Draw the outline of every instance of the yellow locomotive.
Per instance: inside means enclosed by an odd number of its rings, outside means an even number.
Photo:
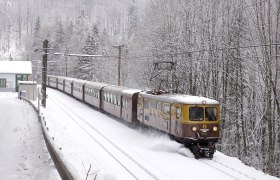
[[[208,98],[196,96],[191,96],[179,94],[165,94],[157,95],[150,93],[140,92],[138,96],[137,115],[137,120],[144,124],[155,128],[170,134],[173,138],[182,143],[191,150],[197,159],[204,156],[212,158],[215,151],[215,144],[218,140],[220,135],[220,115],[219,102]]]

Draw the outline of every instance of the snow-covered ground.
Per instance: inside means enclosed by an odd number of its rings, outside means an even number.
[[[51,158],[47,150],[43,137],[41,127],[38,121],[37,115],[33,108],[27,103],[17,99],[17,93],[8,93],[0,92],[0,179],[3,180],[56,180],[60,178],[55,168]]]
[[[100,112],[85,104],[59,91],[51,89],[47,89],[48,98],[46,111],[44,112],[46,124],[45,128],[48,136],[55,148],[59,153],[62,159],[73,174],[75,179],[91,179],[96,176],[99,179],[109,180],[114,179],[124,180],[135,179],[174,179],[178,180],[183,179],[248,179],[258,179],[262,180],[279,179],[265,174],[251,167],[245,165],[237,159],[226,156],[219,152],[215,152],[213,160],[205,159],[196,160],[190,152],[181,145],[169,139],[168,136],[154,131],[141,128],[132,128],[118,120]]]

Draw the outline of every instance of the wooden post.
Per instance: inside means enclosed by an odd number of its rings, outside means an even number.
[[[121,77],[120,79],[121,71],[121,57],[122,47],[126,46],[124,45],[116,45],[112,47],[118,48],[119,52],[118,53],[118,85],[119,87],[121,83],[120,82]]]
[[[44,51],[43,55],[42,68],[42,87],[41,91],[43,96],[42,99],[42,103],[43,107],[46,107],[46,88],[47,72],[47,52],[48,44],[48,40],[44,40],[43,45],[43,53]]]

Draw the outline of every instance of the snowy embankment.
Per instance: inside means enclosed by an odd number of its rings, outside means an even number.
[[[44,180],[48,179],[55,180],[60,178],[49,155],[46,147],[44,141],[40,125],[38,122],[38,117],[36,113],[28,103],[21,101],[17,98],[17,93],[12,93],[0,92],[0,115],[1,113],[0,122],[0,175],[1,179],[6,180],[20,179],[25,180],[35,179],[38,180]]]
[[[259,179],[263,180],[268,179],[279,179],[263,173],[245,165],[237,159],[226,156],[219,152],[215,152],[213,160],[204,159],[196,160],[190,152],[181,145],[169,139],[167,135],[141,128],[134,129],[129,127],[125,124],[107,115],[102,113],[83,103],[57,90],[48,89],[47,107],[43,113],[45,117],[45,128],[48,136],[59,155],[75,179],[93,179],[93,178],[106,180],[115,179],[190,179]]]

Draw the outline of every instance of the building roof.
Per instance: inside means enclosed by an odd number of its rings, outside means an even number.
[[[0,74],[32,74],[32,68],[31,61],[0,61]]]

